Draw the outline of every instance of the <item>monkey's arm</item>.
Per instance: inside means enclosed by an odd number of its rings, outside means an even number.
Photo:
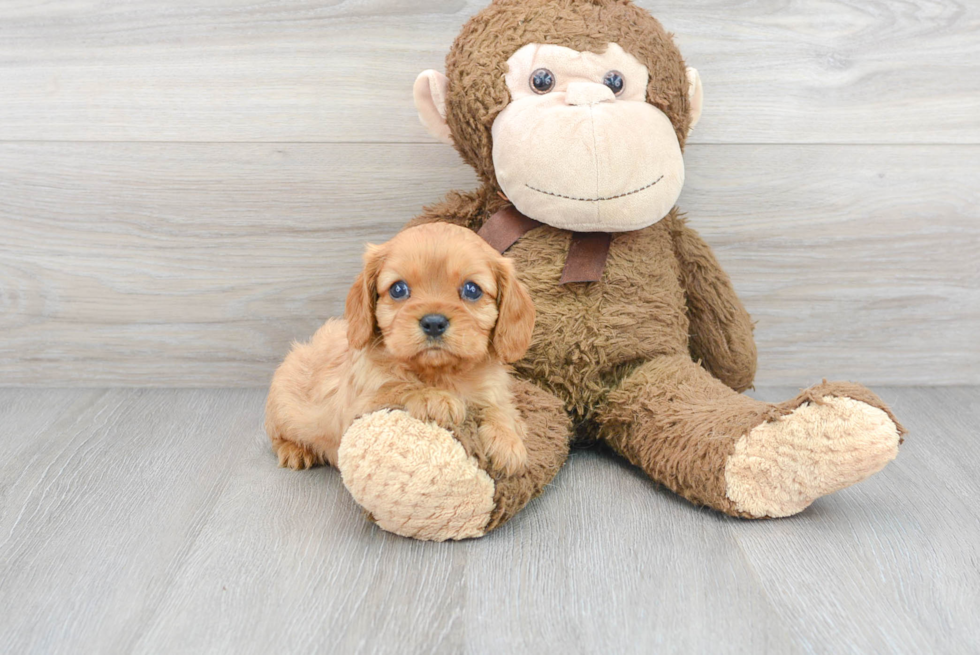
[[[751,386],[756,370],[757,354],[751,318],[734,291],[730,279],[721,267],[710,248],[693,229],[688,228],[682,218],[672,218],[671,229],[676,256],[680,265],[681,281],[685,291],[690,324],[689,349],[693,359],[699,362],[714,376],[736,391],[743,391]]]

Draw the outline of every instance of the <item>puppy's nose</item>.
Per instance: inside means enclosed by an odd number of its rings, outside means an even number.
[[[442,335],[447,329],[449,325],[449,320],[446,316],[439,314],[430,314],[421,318],[419,322],[422,330],[428,337],[437,337]]]

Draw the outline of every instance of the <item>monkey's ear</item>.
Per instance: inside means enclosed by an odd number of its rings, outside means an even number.
[[[694,68],[688,66],[687,71],[687,77],[689,85],[688,92],[691,115],[691,120],[689,128],[689,132],[696,126],[701,116],[703,105],[703,93],[701,81],[698,71]]]
[[[413,90],[414,101],[421,121],[431,135],[437,139],[452,146],[453,141],[446,117],[446,99],[448,87],[448,79],[443,73],[433,70],[425,70],[416,79]]]

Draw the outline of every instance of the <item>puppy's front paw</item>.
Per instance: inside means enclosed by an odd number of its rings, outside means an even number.
[[[287,468],[298,471],[307,469],[323,463],[323,459],[315,452],[303,445],[290,441],[282,439],[275,439],[272,443],[273,450],[277,455],[280,467]]]
[[[484,444],[487,456],[492,469],[507,476],[519,475],[527,469],[529,462],[528,452],[522,438],[511,428],[496,423],[483,423],[479,429],[479,435]]]
[[[466,408],[464,402],[457,397],[449,393],[441,391],[427,391],[410,395],[405,402],[405,409],[412,417],[425,422],[434,422],[441,427],[448,429],[455,428],[462,424],[466,417]]]

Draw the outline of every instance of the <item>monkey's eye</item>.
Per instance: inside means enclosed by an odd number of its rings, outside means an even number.
[[[406,299],[410,297],[410,289],[406,282],[402,281],[396,281],[389,289],[389,294],[392,299],[397,301]]]
[[[555,78],[551,71],[545,68],[540,68],[533,72],[530,79],[530,85],[535,92],[539,94],[545,94],[551,91],[555,85]]]
[[[460,289],[460,294],[463,299],[471,301],[475,301],[482,297],[483,291],[477,284],[471,281],[466,281]]]
[[[608,72],[603,79],[603,84],[610,88],[617,97],[624,91],[625,81],[621,73],[614,70]]]

